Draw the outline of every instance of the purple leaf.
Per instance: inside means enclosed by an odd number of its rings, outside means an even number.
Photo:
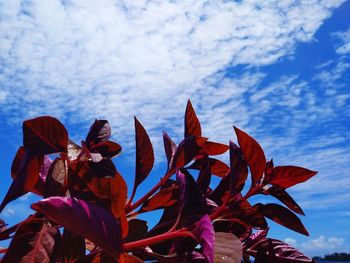
[[[51,197],[32,204],[31,208],[45,215],[52,220],[68,229],[69,231],[86,238],[98,245],[115,258],[118,259],[121,252],[121,229],[118,222],[110,212],[96,205],[90,204],[82,200],[66,197]]]
[[[45,154],[44,159],[39,172],[39,175],[44,182],[45,182],[51,165],[52,164],[52,160],[46,155]]]
[[[201,136],[201,126],[196,114],[190,101],[191,100],[188,100],[185,115],[185,127],[184,136],[185,138],[189,136]]]
[[[208,263],[213,263],[214,261],[214,234],[215,234],[211,220],[209,216],[208,215],[204,215],[194,226],[193,233],[196,238],[201,246],[201,251],[202,253],[205,257]]]

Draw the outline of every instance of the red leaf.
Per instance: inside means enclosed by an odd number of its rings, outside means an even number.
[[[98,245],[117,260],[121,252],[121,230],[118,221],[106,210],[96,205],[90,204],[82,200],[66,197],[51,197],[32,204],[31,208],[45,215],[52,220],[68,229],[69,231],[86,238]]]
[[[212,174],[217,176],[222,177],[226,176],[228,172],[231,169],[226,164],[219,160],[213,158],[209,158],[210,168]],[[200,160],[197,160],[188,167],[188,169],[195,169],[200,170],[202,165],[202,159],[198,159]]]
[[[266,163],[266,159],[263,151],[261,147],[256,140],[247,134],[236,127],[234,127],[238,140],[239,144],[244,156],[245,160],[248,164],[251,172],[253,185],[255,185],[257,181],[261,178],[265,169]]]
[[[225,144],[217,143],[218,142],[207,141],[203,146],[203,147],[205,151],[208,155],[219,155],[225,153],[229,148],[229,146]]]
[[[149,137],[144,128],[139,121],[135,118],[135,127],[136,135],[135,133],[136,147],[136,161],[135,184],[135,188],[148,176],[153,167],[154,163],[154,157],[153,148]]]
[[[260,262],[283,263],[311,263],[315,261],[308,257],[303,254],[296,249],[292,247],[284,242],[274,239],[264,238],[245,251],[249,254],[256,257],[256,262]]]
[[[6,263],[21,262],[25,263],[34,262],[54,262],[53,260],[55,257],[55,243],[60,241],[60,235],[59,230],[55,228],[50,226],[46,223],[44,218],[32,217],[20,224],[14,237],[4,257],[1,262]]]
[[[266,190],[264,190],[264,194],[270,195],[278,199],[290,209],[295,212],[301,215],[305,215],[301,208],[295,201],[284,189],[277,186],[272,186]]]
[[[201,137],[188,136],[179,145],[174,155],[174,160],[171,168],[175,168],[178,169],[183,167],[193,160],[194,158],[198,153],[201,149],[202,145],[207,141],[207,138]]]
[[[86,138],[85,142],[89,150],[91,146],[96,144],[100,142],[106,141],[110,138],[111,134],[111,129],[109,124],[107,120],[97,120],[97,118],[91,126],[88,134]]]
[[[198,188],[200,193],[206,196],[207,195],[207,191],[210,184],[211,178],[210,162],[209,161],[208,154],[207,156],[206,153],[202,159],[202,163],[200,171],[198,176],[197,183]]]
[[[163,133],[163,138],[165,154],[167,159],[168,169],[171,167],[175,152],[176,152],[177,147],[176,145],[171,139],[164,131]]]
[[[283,188],[288,188],[295,185],[296,184],[303,182],[309,179],[313,176],[317,174],[317,172],[316,171],[312,171],[301,167],[293,166],[278,166],[273,169],[273,173],[271,175],[269,183],[272,184],[279,186]]]
[[[246,165],[242,152],[239,147],[232,142],[230,140],[230,182],[231,180],[230,187],[230,191],[232,195],[240,193],[243,188],[248,174]]]
[[[122,147],[118,144],[114,142],[110,141],[102,141],[90,147],[91,152],[96,152],[100,153],[103,157],[108,158],[112,158],[120,154],[122,150]]]
[[[160,191],[150,198],[144,202],[141,208],[141,211],[151,211],[162,208],[168,207],[172,205],[177,202],[178,194],[178,188],[174,186],[173,187],[169,187],[161,189]]]
[[[192,135],[195,136],[201,136],[201,127],[200,123],[198,119],[191,103],[190,100],[188,100],[186,108],[185,117],[185,127],[184,136],[185,138]]]
[[[23,122],[23,143],[24,147],[34,153],[41,154],[48,154],[58,152],[67,152],[68,135],[67,131],[63,124],[55,118],[47,116],[43,116],[34,119],[28,120]]]
[[[257,207],[259,212],[265,216],[266,217],[274,221],[279,224],[299,233],[309,236],[308,232],[298,217],[292,212],[286,208],[280,205],[270,203],[272,204],[256,204],[255,207]]]
[[[45,185],[44,193],[44,197],[59,196],[63,196],[66,194],[67,188],[67,166],[66,161],[61,159],[62,158],[56,158],[52,164],[49,170],[47,178]]]

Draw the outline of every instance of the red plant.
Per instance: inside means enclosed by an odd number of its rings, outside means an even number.
[[[309,234],[295,213],[303,215],[303,211],[285,189],[305,181],[317,173],[294,165],[274,167],[272,160],[267,162],[264,153],[257,141],[234,126],[239,146],[232,142],[227,145],[210,141],[202,136],[200,123],[189,101],[185,115],[184,139],[177,145],[164,133],[164,147],[167,160],[167,167],[162,179],[141,198],[134,201],[135,194],[139,185],[147,178],[153,168],[154,156],[151,142],[141,123],[135,117],[136,163],[136,174],[131,197],[127,200],[127,185],[110,160],[121,152],[120,144],[110,141],[111,129],[107,120],[95,120],[86,138],[79,146],[70,140],[66,129],[57,119],[47,116],[28,120],[23,123],[23,142],[14,159],[11,169],[12,183],[0,207],[0,211],[10,202],[30,191],[42,196],[42,200],[31,205],[36,212],[21,223],[6,229],[5,223],[1,221],[0,240],[13,239],[7,249],[1,249],[0,253],[5,253],[1,262],[142,262],[146,260],[162,262],[249,262],[250,255],[255,257],[255,262],[312,262],[312,260],[287,244],[267,237],[268,229],[267,218],[301,234]],[[163,213],[159,221],[152,229],[148,229],[147,222],[136,218],[138,214],[149,212],[162,208]],[[275,204],[251,204],[248,199],[257,194],[272,195],[286,206]],[[228,151],[230,158],[229,166],[214,157]],[[241,194],[250,171],[251,182],[248,192]],[[211,183],[211,175],[221,177],[220,183],[214,187]],[[190,170],[199,170],[196,179],[191,175]],[[58,153],[57,158],[52,161],[48,156],[53,153]]]

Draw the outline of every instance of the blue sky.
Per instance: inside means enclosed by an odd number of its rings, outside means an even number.
[[[318,175],[306,183],[292,188],[290,192],[305,210],[306,217],[302,218],[311,235],[307,238],[273,224],[270,235],[293,244],[308,255],[320,255],[335,251],[350,251],[350,191],[350,86],[350,1],[339,0],[279,1],[133,1],[128,2],[105,0],[91,2],[84,0],[12,1],[0,0],[0,134],[1,198],[5,195],[10,183],[10,168],[13,157],[22,140],[21,125],[23,120],[41,115],[51,115],[60,119],[68,128],[71,138],[78,142],[84,139],[89,126],[95,118],[107,118],[113,127],[113,138],[123,146],[123,155],[116,160],[117,167],[132,186],[134,170],[134,144],[133,115],[137,116],[149,133],[155,149],[156,166],[147,182],[142,185],[145,189],[159,179],[165,167],[162,145],[162,130],[167,131],[177,142],[183,134],[183,116],[187,100],[191,99],[202,125],[204,136],[225,143],[235,138],[231,125],[236,125],[256,138],[264,149],[268,158],[273,157],[277,165],[298,165],[319,171]],[[30,214],[29,204],[37,197],[30,195],[9,204],[0,217],[11,224]],[[260,202],[271,201],[259,198]]]

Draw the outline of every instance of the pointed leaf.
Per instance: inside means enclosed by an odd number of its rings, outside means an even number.
[[[305,215],[301,208],[295,201],[284,189],[277,186],[270,186],[265,192],[264,190],[264,194],[270,195],[278,199],[290,209],[295,212],[301,215]]]
[[[47,116],[43,116],[34,119],[28,120],[23,122],[23,143],[24,147],[34,153],[41,154],[48,154],[58,152],[67,152],[68,135],[67,131],[63,124],[55,118]]]
[[[184,139],[179,145],[174,155],[174,160],[172,164],[172,169],[176,168],[177,169],[181,168],[188,164],[191,160],[192,161],[201,149],[201,147],[207,140],[207,138],[190,136]]]
[[[165,154],[167,159],[168,169],[168,171],[170,167],[171,167],[175,152],[176,152],[177,148],[176,144],[172,141],[170,137],[164,131],[163,133],[163,139]]]
[[[210,164],[208,156],[206,153],[202,159],[202,165],[198,176],[197,183],[199,191],[202,195],[207,195],[207,191],[210,184],[211,179],[211,175]]]
[[[43,218],[32,217],[20,224],[14,237],[4,257],[1,262],[6,263],[20,262],[25,263],[52,262],[55,257],[55,244],[60,241],[60,235],[58,229],[55,228],[48,225]]]
[[[230,169],[228,165],[227,165],[221,161],[213,158],[209,158],[210,168],[212,174],[217,176],[222,177],[226,176]],[[195,169],[200,170],[202,165],[202,159],[198,159],[189,166],[188,165],[187,169]]]
[[[241,263],[243,249],[241,241],[233,234],[231,233],[217,232],[215,233],[214,254],[214,261],[218,263],[230,262],[231,263]]]
[[[265,155],[261,147],[256,140],[247,134],[236,127],[234,127],[238,140],[239,144],[244,156],[245,160],[249,166],[251,172],[253,185],[261,178],[265,169],[266,164],[266,160]]]
[[[152,211],[158,209],[167,207],[172,205],[177,202],[178,192],[178,188],[174,186],[175,187],[169,187],[162,189],[157,193],[153,196],[144,202],[142,206],[140,211]]]
[[[77,160],[80,155],[81,155],[82,151],[82,147],[81,147],[69,139],[68,138],[67,151],[68,158],[70,161],[74,161]]]
[[[122,150],[122,147],[117,143],[110,141],[103,141],[91,146],[91,152],[96,152],[100,153],[103,157],[108,158],[112,158],[120,154]]]
[[[266,217],[274,221],[279,224],[288,228],[304,235],[309,236],[308,232],[298,217],[292,212],[286,208],[280,205],[270,203],[272,204],[256,204],[255,207],[257,207],[259,212],[265,216]]]
[[[262,262],[283,263],[311,263],[315,261],[301,253],[301,252],[294,248],[284,242],[274,239],[264,238],[257,243],[246,251],[251,255],[255,256],[257,262]]]
[[[209,141],[207,141],[203,146],[203,147],[205,151],[208,155],[219,155],[224,153],[229,150],[229,146],[225,144]]]
[[[230,182],[230,193],[234,195],[240,193],[244,186],[247,176],[247,166],[244,160],[243,154],[237,145],[230,141]]]
[[[111,128],[107,120],[97,120],[97,118],[91,126],[88,134],[86,138],[85,143],[90,150],[91,146],[101,142],[106,141],[110,138],[111,134]]]
[[[275,185],[279,186],[283,188],[288,188],[295,185],[296,184],[303,182],[309,179],[313,176],[317,174],[317,172],[316,171],[312,171],[301,167],[293,166],[278,166],[273,169],[274,171],[273,175],[270,179],[269,183]]]
[[[154,157],[153,148],[151,142],[147,133],[144,128],[139,121],[134,117],[135,124],[136,156],[136,162],[135,183],[135,187],[137,187],[149,174],[153,167],[154,163]]]
[[[189,136],[201,136],[201,127],[200,123],[198,119],[191,103],[190,100],[188,100],[186,108],[185,117],[185,129],[184,136],[185,138]]]
[[[106,210],[100,207],[75,198],[63,197],[51,197],[32,204],[31,208],[45,215],[52,220],[68,229],[69,231],[86,238],[90,240],[102,248],[116,259],[118,259],[121,251],[121,231],[119,223],[113,216],[113,215]]]

